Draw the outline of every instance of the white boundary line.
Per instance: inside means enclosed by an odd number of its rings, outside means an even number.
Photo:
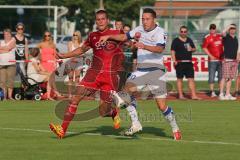
[[[240,143],[223,142],[217,141],[204,141],[194,140],[192,141],[188,140],[184,140],[176,141],[172,139],[157,138],[145,137],[139,137],[136,139],[149,140],[167,141],[179,143],[180,142],[190,143],[207,144],[224,145],[240,146]],[[51,133],[51,131],[49,130],[40,130],[36,129],[20,128],[0,128],[0,130],[18,131],[25,131],[34,132],[47,133]],[[115,138],[127,138],[132,139],[132,137],[125,136],[119,135],[105,135],[98,133],[83,133],[84,135],[95,136],[103,136]],[[72,134],[76,134],[79,132],[68,132],[66,133]]]

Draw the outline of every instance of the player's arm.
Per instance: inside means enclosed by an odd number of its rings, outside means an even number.
[[[162,53],[164,51],[165,47],[161,45],[152,46],[146,45],[140,42],[136,42],[135,45],[137,48],[147,50],[154,53]]]
[[[83,54],[90,49],[90,47],[85,45],[83,45],[83,46],[76,49],[70,52],[63,54],[57,54],[59,58],[63,59],[68,58],[69,58],[81,55]]]
[[[118,34],[116,35],[111,35],[101,36],[99,40],[100,43],[103,43],[107,41],[108,40],[122,41],[122,42],[127,40],[128,38],[126,34]]]

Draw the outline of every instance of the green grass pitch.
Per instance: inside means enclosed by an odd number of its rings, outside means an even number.
[[[57,139],[53,134],[49,132],[48,124],[51,122],[60,123],[61,121],[55,114],[55,107],[58,102],[40,101],[42,102],[28,101],[0,101],[0,160],[92,160],[108,160],[106,159],[117,160],[130,159],[143,160],[149,159],[156,160],[158,159],[165,160],[237,160],[240,156],[240,108],[239,101],[231,102],[223,101],[183,101],[173,100],[168,103],[172,106],[177,117],[183,136],[183,140],[178,142],[173,141],[170,128],[161,115],[156,107],[154,101],[150,100],[148,101],[138,101],[139,107],[138,106],[139,115],[143,125],[143,132],[133,137],[125,137],[120,134],[131,124],[125,111],[121,111],[122,123],[121,129],[115,131],[112,127],[112,120],[109,118],[98,118],[83,122],[75,121],[71,123],[67,137],[61,140]],[[97,101],[85,101],[80,104],[78,112],[85,112],[96,107]]]

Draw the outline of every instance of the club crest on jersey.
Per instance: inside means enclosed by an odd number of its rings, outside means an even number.
[[[117,48],[117,43],[114,41],[107,41],[103,43],[96,42],[98,43],[95,44],[96,48],[96,49],[100,50],[101,49],[108,51],[111,51]]]

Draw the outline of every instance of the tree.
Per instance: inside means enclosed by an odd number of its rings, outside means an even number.
[[[51,5],[64,6],[70,10],[66,16],[68,20],[72,21],[76,21],[77,25],[77,29],[80,30],[83,35],[85,35],[88,33],[84,30],[87,28],[91,31],[95,22],[95,18],[94,13],[99,7],[99,0],[51,0]],[[104,0],[104,8],[108,11],[110,19],[113,20],[118,19],[122,19],[125,23],[130,24],[134,20],[138,20],[140,8],[142,6],[152,6],[156,0],[117,0],[119,1],[113,0]],[[46,29],[45,24],[41,21],[44,21],[44,17],[47,21],[47,10],[29,10],[24,14],[24,18],[32,25],[32,34],[38,34]],[[10,25],[14,27],[17,21],[17,15],[15,10],[11,10],[7,11],[0,11],[0,17],[1,21],[4,20],[4,24],[0,24],[0,28],[6,25]],[[47,0],[18,0],[20,1],[12,0],[0,0],[0,4],[3,5],[47,5]],[[75,14],[77,9],[80,9],[80,14]],[[5,15],[11,15],[9,17]],[[12,17],[12,20],[8,19]],[[13,21],[11,23],[8,21]]]

